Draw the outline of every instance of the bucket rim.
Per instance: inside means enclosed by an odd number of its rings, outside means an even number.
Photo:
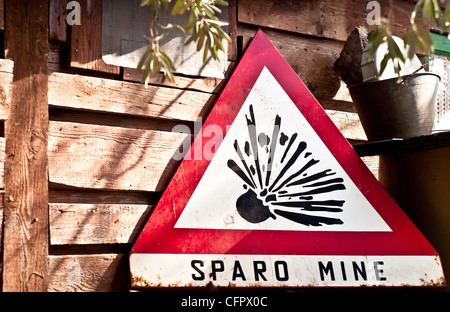
[[[362,85],[366,86],[371,84],[384,83],[388,83],[391,81],[395,81],[399,80],[399,78],[397,77],[393,77],[395,78],[391,78],[382,80],[376,80],[367,82],[363,82],[346,86],[350,89],[355,87],[364,86]],[[441,78],[440,75],[430,72],[425,72],[423,73],[417,73],[413,75],[412,75],[410,79],[414,78],[418,76],[433,76],[437,77],[441,82]],[[400,79],[404,78],[406,78],[411,75],[402,75],[404,76],[400,76]]]

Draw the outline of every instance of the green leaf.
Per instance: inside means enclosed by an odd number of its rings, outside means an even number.
[[[442,28],[443,22],[442,24],[441,17],[441,11],[439,3],[438,4],[437,0],[432,0],[433,8],[433,18],[435,22],[439,27],[440,28]]]
[[[204,43],[205,35],[203,30],[199,35],[198,39],[197,44],[196,50],[199,51],[200,51]]]
[[[198,33],[193,33],[188,39],[185,43],[184,45],[187,45],[197,40],[197,39],[199,35]]]
[[[227,26],[229,23],[225,21],[219,20],[209,19],[205,19],[205,21],[211,24],[214,24],[218,26]]]
[[[186,11],[188,8],[184,0],[177,0],[173,8],[171,13],[173,16],[176,15],[183,15]]]
[[[150,53],[152,49],[150,48],[148,48],[144,53],[141,58],[137,66],[137,69],[141,69],[143,66]]]
[[[395,41],[392,36],[388,36],[388,50],[392,59],[400,59],[404,64],[405,60],[406,62],[405,57]]]
[[[203,57],[203,63],[206,63],[208,54],[209,38],[207,38],[206,44],[204,48]]]
[[[387,32],[384,26],[380,26],[375,29],[375,30],[370,33],[369,32],[368,43],[368,51],[367,55],[368,59],[372,59],[379,46],[386,40],[386,32]]]
[[[163,56],[164,61],[168,68],[174,71],[175,71],[175,67],[172,61],[168,55],[164,52],[161,52],[162,58]]]
[[[443,28],[444,32],[450,25],[450,3],[449,3],[446,8],[444,15],[445,16],[444,29]]]
[[[432,0],[424,0],[423,11],[423,19],[424,23],[428,23],[433,17],[434,13],[433,3]]]
[[[228,41],[229,42],[231,42],[231,38],[230,37],[221,27],[217,26],[214,27],[214,25],[212,26],[218,31],[218,35],[222,38]]]
[[[388,63],[390,59],[389,55],[390,54],[386,53],[380,64],[380,73],[378,74],[382,75],[385,70]]]
[[[216,0],[215,3],[216,5],[227,6],[228,6],[228,2],[223,0]]]

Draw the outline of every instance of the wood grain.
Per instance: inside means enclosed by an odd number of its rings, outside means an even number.
[[[92,70],[105,73],[117,75],[120,73],[120,67],[106,64],[102,58],[102,0],[78,0],[81,8],[81,18],[80,25],[74,25],[70,26],[71,30],[70,35],[71,48],[70,52],[70,66],[76,68]]]
[[[366,7],[368,1],[360,0],[347,1],[331,0],[324,0],[320,1],[312,0],[299,0],[285,1],[263,0],[238,0],[238,22],[277,29],[297,33],[341,41],[345,41],[355,27],[360,26],[367,26],[370,31],[374,26],[367,25],[367,15],[369,12]],[[403,35],[409,25],[409,16],[414,8],[414,3],[409,3],[406,1],[394,1],[394,17],[392,21],[392,28],[395,35]],[[381,11],[381,16],[386,16],[389,8],[389,0],[379,0]]]
[[[331,99],[337,94],[341,87],[341,82],[340,78],[333,68],[334,64],[343,48],[343,43],[338,41],[316,38],[274,30],[265,30],[264,32],[283,57],[302,80],[315,97],[321,99]],[[238,30],[238,35],[243,36],[246,42],[252,39],[258,28],[239,25]]]
[[[187,134],[181,133],[134,129],[64,122],[51,121],[49,128],[49,179],[51,183],[67,187],[94,189],[123,190],[150,191],[162,191],[172,176],[178,164],[172,157],[185,139],[190,139]]]
[[[49,5],[49,39],[65,42],[67,39],[67,23],[66,21],[67,11],[66,7],[68,2],[59,0],[50,0]]]
[[[94,244],[133,243],[141,229],[143,225],[147,220],[153,206],[148,205],[106,204],[50,204],[50,242],[52,245],[73,244]]]
[[[174,74],[174,82],[170,82],[167,80],[163,80],[163,74],[159,74],[156,76],[148,79],[148,84],[150,85],[166,87],[171,87],[188,90],[205,92],[208,93],[220,93],[221,89],[223,89],[223,86],[226,81],[223,79],[211,77],[190,77],[178,75]],[[142,72],[136,71],[136,69],[130,68],[123,68],[123,79],[126,81],[138,82],[140,83],[142,79]],[[231,66],[235,65],[230,63],[230,67]]]
[[[0,59],[0,120],[4,120],[8,119],[9,113],[9,109],[11,98],[11,89],[13,77],[13,72],[14,62],[10,60]]]
[[[101,78],[60,73],[54,73],[49,76],[49,105],[56,107],[125,114],[166,119],[194,121],[200,116],[205,116],[216,99],[215,95],[199,92],[153,86],[146,88],[143,84]]]
[[[1,138],[0,136],[0,189],[4,189],[4,173],[5,155],[5,138]]]
[[[129,291],[130,287],[130,281],[128,261],[128,255],[122,254],[95,254],[91,255],[55,255],[49,256],[49,279],[48,292],[106,292]]]
[[[47,99],[48,87],[47,65],[48,43],[48,1],[39,1],[6,1],[5,6],[5,33],[8,49],[8,54],[15,62],[11,92],[10,113],[9,118],[5,125],[5,188],[5,200],[3,230],[3,291],[43,291],[47,290],[48,270],[48,184],[47,176],[48,162],[47,154],[48,136],[48,103]]]

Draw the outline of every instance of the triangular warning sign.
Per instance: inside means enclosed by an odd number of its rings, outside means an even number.
[[[306,231],[391,231],[382,219],[342,168],[305,118],[267,68],[264,67],[222,142],[176,223],[175,228],[252,229]]]
[[[440,285],[445,283],[438,254],[386,192],[358,156],[299,78],[274,47],[262,31],[258,31],[182,162],[133,247],[130,257],[130,265],[133,285],[137,287],[168,286],[200,287],[212,283],[218,286],[259,287]]]

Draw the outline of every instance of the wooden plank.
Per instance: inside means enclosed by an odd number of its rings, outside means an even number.
[[[316,98],[323,99],[333,99],[340,89],[342,91],[340,76],[334,71],[334,63],[341,53],[343,46],[342,42],[309,37],[295,34],[272,30],[265,30],[265,33],[284,58],[299,76]],[[238,35],[248,38],[252,38],[256,32],[257,28],[239,25],[238,30]]]
[[[78,0],[81,10],[80,25],[74,25],[70,26],[70,40],[71,44],[70,57],[70,67],[92,70],[110,74],[118,75],[120,72],[120,67],[106,64],[102,58],[102,0]]]
[[[367,140],[367,137],[362,126],[358,116],[356,113],[351,113],[334,110],[325,109],[325,111],[333,122],[341,132],[344,137],[348,139],[357,140]]]
[[[47,156],[48,136],[48,102],[47,98],[48,88],[47,62],[48,44],[48,1],[41,1],[6,1],[5,6],[5,37],[8,44],[9,54],[15,62],[13,73],[14,77],[11,91],[10,114],[5,126],[5,173],[5,199],[3,230],[3,291],[43,291],[47,290],[48,266],[48,160]]]
[[[3,189],[5,185],[4,182],[4,173],[5,155],[5,138],[1,138],[0,136],[0,189]]]
[[[129,291],[130,287],[130,279],[128,261],[128,255],[122,254],[96,254],[92,255],[55,255],[49,256],[49,279],[48,292],[106,292]]]
[[[51,121],[49,128],[49,176],[50,182],[59,185],[81,188],[120,190],[151,191],[162,191],[172,176],[178,163],[172,157],[185,139],[191,140],[189,135],[181,133],[134,129],[63,122]]]
[[[204,117],[209,111],[216,99],[215,95],[199,92],[189,91],[172,88],[163,88],[155,86],[146,87],[138,83],[127,82],[109,79],[60,73],[54,73],[49,76],[49,106],[60,107],[96,111],[107,112],[175,120],[195,121],[199,116]]]
[[[231,39],[231,41],[228,45],[228,60],[230,61],[234,61],[234,62],[238,61],[238,57],[237,36],[237,0],[228,0],[228,33]]]
[[[106,204],[50,204],[50,242],[52,245],[73,244],[102,244],[125,243],[133,243],[138,234],[147,220],[153,206],[149,205]]]
[[[64,52],[63,53],[62,47],[63,43],[50,42],[49,44],[48,65],[48,71],[49,75],[55,71],[60,72],[64,70],[63,65],[62,56]]]
[[[342,41],[345,41],[353,29],[357,26],[367,26],[370,31],[374,26],[367,25],[367,14],[370,12],[366,10],[367,1],[363,0],[326,0],[322,1],[308,0],[277,1],[272,0],[238,0],[238,22],[288,31],[303,34]],[[414,8],[414,4],[403,1],[394,1],[394,17],[392,21],[392,28],[395,35],[403,35],[409,25],[409,16]],[[389,0],[379,0],[382,16],[386,16],[389,8]]]
[[[170,131],[181,124],[185,125],[190,129],[194,128],[194,123],[175,120],[168,120],[152,118],[147,118],[132,116],[128,116],[124,117],[123,115],[115,114],[109,114],[86,111],[63,109],[51,107],[49,111],[50,113],[50,120],[57,121],[73,122],[87,124],[93,124],[116,127],[139,129],[145,130]],[[193,133],[194,129],[190,132]]]
[[[49,39],[65,42],[67,39],[67,23],[66,21],[67,11],[66,7],[68,2],[59,0],[50,0],[49,5]]]
[[[4,30],[4,0],[0,0],[0,30]]]
[[[3,224],[4,204],[4,191],[2,190],[0,190],[0,224]],[[2,250],[2,241],[3,243],[2,236],[2,232],[4,231],[0,231],[0,250]],[[0,274],[0,287],[1,285],[1,281],[2,277]],[[1,264],[3,259],[0,258],[0,266]]]
[[[11,91],[13,76],[13,72],[14,62],[10,60],[0,59],[0,120],[4,120],[8,119],[10,102],[11,100]]]
[[[3,224],[4,204],[4,191],[2,190],[0,190],[0,224],[4,225]],[[2,235],[3,230],[0,230],[0,250],[4,249],[2,247],[3,240]],[[2,287],[2,278],[3,278],[2,274],[0,274],[0,287]],[[0,257],[0,267],[2,267],[3,257]]]
[[[379,156],[366,156],[364,157],[360,157],[372,173],[378,180],[379,178]]]
[[[380,155],[390,153],[408,153],[448,147],[450,146],[450,130],[445,132],[439,132],[422,136],[403,139],[395,138],[390,140],[376,141],[355,145],[354,148],[360,156],[365,156]]]
[[[170,82],[167,80],[163,80],[163,73],[149,79],[148,84],[151,85],[167,87],[171,87],[188,90],[205,92],[208,93],[220,93],[226,81],[223,79],[211,77],[190,77],[184,76],[174,75],[174,82]],[[129,68],[123,68],[123,79],[127,81],[138,82],[140,83],[142,78],[142,74],[135,69]],[[230,64],[231,67],[235,64]]]

